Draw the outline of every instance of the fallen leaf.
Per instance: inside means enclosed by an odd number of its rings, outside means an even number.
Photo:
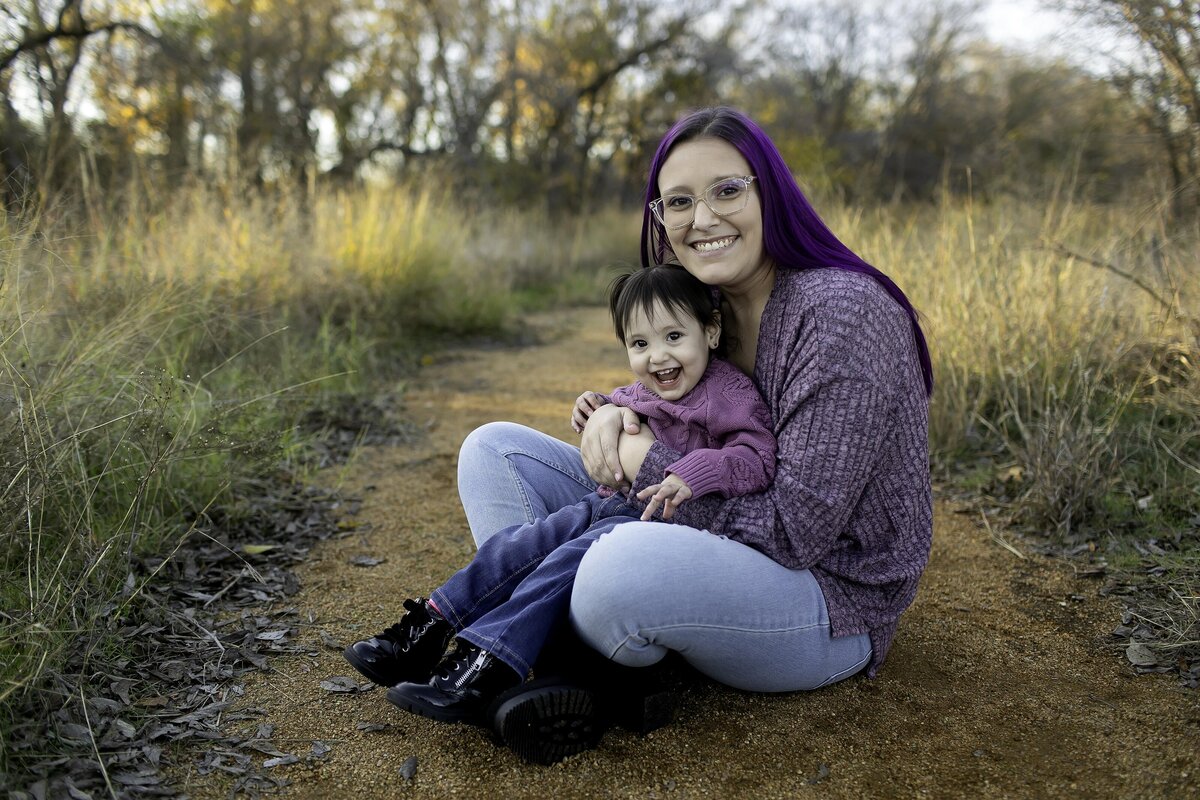
[[[1152,649],[1143,644],[1134,642],[1127,647],[1125,652],[1126,656],[1131,663],[1136,666],[1156,666],[1158,663],[1158,658]]]
[[[361,567],[373,567],[385,562],[387,558],[382,558],[366,555],[357,555],[349,559],[350,564]]]
[[[244,553],[252,555],[256,555],[265,553],[278,547],[276,544],[243,544],[241,548]]]
[[[311,747],[312,756],[316,758],[322,758],[333,749],[331,746],[320,740],[314,740]]]
[[[407,782],[412,780],[415,776],[417,771],[418,761],[417,756],[409,756],[398,769],[401,776]]]
[[[344,676],[337,676],[320,682],[320,687],[332,693],[355,693],[361,690],[360,684],[352,678]]]
[[[278,766],[290,765],[296,763],[300,760],[299,757],[293,754],[287,754],[282,756],[273,758],[266,759],[263,763],[264,768],[272,768]]]
[[[288,631],[286,630],[276,630],[258,633],[255,638],[262,641],[279,641],[287,636]]]

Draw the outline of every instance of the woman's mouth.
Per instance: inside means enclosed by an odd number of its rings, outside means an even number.
[[[693,242],[690,246],[699,253],[713,253],[725,249],[734,243],[738,237],[736,236],[728,236],[718,239]]]
[[[672,368],[670,369],[656,371],[652,373],[656,382],[661,386],[669,387],[677,382],[680,374],[680,368]]]

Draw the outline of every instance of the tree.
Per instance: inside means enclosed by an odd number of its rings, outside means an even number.
[[[1138,59],[1124,59],[1114,71],[1114,83],[1138,103],[1144,125],[1157,136],[1163,148],[1163,159],[1171,177],[1176,214],[1190,214],[1200,210],[1200,3],[1193,0],[1078,0],[1067,5],[1111,30],[1132,38],[1139,42]]]
[[[0,22],[0,74],[4,91],[4,114],[3,129],[8,146],[3,146],[4,186],[10,198],[15,189],[13,179],[26,186],[35,185],[44,196],[71,182],[75,170],[75,155],[79,147],[67,108],[69,97],[78,73],[87,40],[123,31],[135,33],[152,43],[154,37],[137,23],[117,19],[91,20],[86,17],[81,0],[63,0],[52,7],[37,0],[31,0],[21,9],[5,7]],[[19,80],[28,88],[41,115],[32,126],[24,121],[12,102],[14,83]],[[40,136],[30,135],[39,128]]]

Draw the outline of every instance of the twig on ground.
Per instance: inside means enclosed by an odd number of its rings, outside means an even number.
[[[1025,560],[1026,556],[994,530],[990,524],[985,512],[981,511],[981,516],[985,527],[994,541],[1005,549],[1019,558]]]

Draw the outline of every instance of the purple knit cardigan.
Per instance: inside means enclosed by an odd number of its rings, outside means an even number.
[[[775,481],[767,491],[726,499],[713,495],[689,500],[677,509],[674,522],[721,533],[758,550],[789,569],[810,569],[824,593],[834,637],[869,633],[874,652],[867,672],[873,678],[890,648],[900,614],[911,604],[928,558],[932,533],[932,504],[928,458],[928,401],[909,317],[872,277],[836,269],[780,270],[760,323],[754,379],[770,410],[778,449]],[[665,468],[681,456],[659,442],[652,446],[634,482],[634,493],[660,480]]]

